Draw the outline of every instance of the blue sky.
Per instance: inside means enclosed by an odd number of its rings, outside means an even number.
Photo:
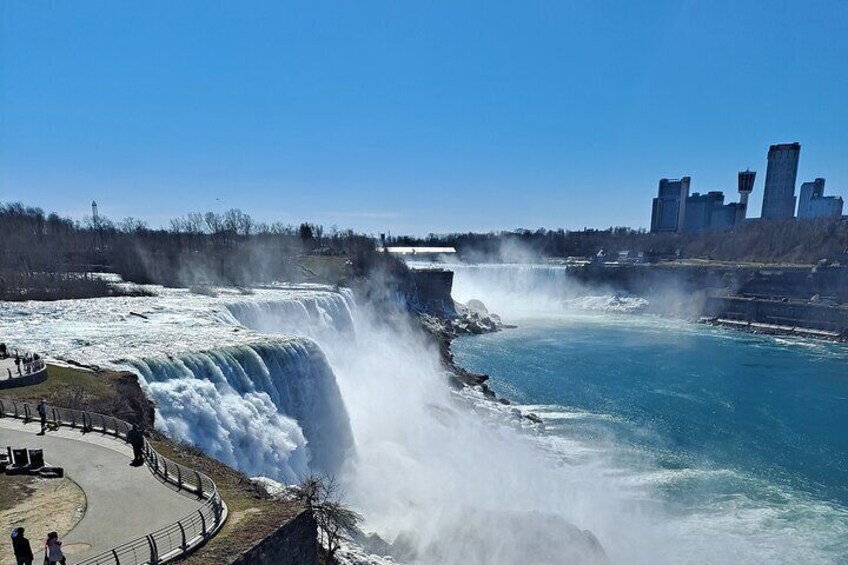
[[[294,223],[306,220],[369,232],[418,233],[436,231],[649,225],[651,202],[659,177],[693,176],[693,191],[723,190],[735,199],[736,171],[749,167],[758,172],[752,215],[759,215],[767,149],[770,143],[800,141],[802,147],[799,181],[826,176],[828,193],[848,195],[848,1],[677,2],[496,2],[112,2],[0,1],[0,201],[18,200],[81,218],[93,198],[108,217],[136,216],[156,225],[183,213],[239,207],[261,220]]]

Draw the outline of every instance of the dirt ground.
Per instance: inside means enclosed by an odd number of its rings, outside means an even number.
[[[42,541],[48,532],[55,530],[62,536],[68,533],[83,517],[86,507],[85,495],[78,485],[68,478],[58,479],[44,479],[26,476],[14,476],[0,475],[0,536],[0,565],[15,565],[11,547],[10,533],[13,528],[22,527],[26,528],[26,536],[30,541],[38,563]]]

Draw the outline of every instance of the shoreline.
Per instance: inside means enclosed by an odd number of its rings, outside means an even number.
[[[480,392],[487,401],[505,406],[512,406],[514,402],[504,397],[499,397],[491,388],[488,383],[490,376],[485,374],[472,372],[456,363],[451,348],[453,340],[464,335],[482,335],[482,333],[493,333],[515,327],[510,325],[501,326],[486,332],[466,332],[458,333],[447,328],[442,319],[426,316],[417,315],[417,320],[427,336],[436,342],[442,366],[449,375],[447,384],[454,390],[461,390],[465,388],[475,389]],[[543,420],[536,414],[532,412],[523,412],[516,408],[512,408],[513,412],[534,425],[543,425]],[[434,320],[442,322],[434,324]]]

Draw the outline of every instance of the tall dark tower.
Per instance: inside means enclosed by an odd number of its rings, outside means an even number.
[[[768,154],[768,163],[765,181],[761,217],[765,219],[790,219],[794,217],[796,204],[795,188],[801,145],[797,143],[771,145]]]
[[[99,220],[98,213],[98,207],[96,201],[92,201],[91,208],[92,206],[92,219],[95,225],[97,224]]]
[[[746,170],[738,172],[738,190],[740,194],[740,206],[737,213],[736,223],[738,224],[744,221],[746,217],[748,203],[749,197],[753,190],[755,181],[756,173],[755,171]]]

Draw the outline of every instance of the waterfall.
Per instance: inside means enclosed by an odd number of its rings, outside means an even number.
[[[564,265],[524,264],[451,264],[445,266],[455,272],[452,296],[457,300],[464,303],[472,299],[482,300],[489,310],[512,319],[541,315],[558,314],[569,311],[631,312],[645,308],[648,302],[642,298],[624,297],[606,288],[589,288],[570,276],[568,267]]]
[[[313,340],[302,338],[285,338],[256,344],[233,346],[207,351],[183,353],[176,355],[124,361],[143,377],[159,412],[158,425],[170,437],[196,445],[210,455],[251,475],[263,475],[291,483],[313,471],[335,474],[352,449],[353,441],[348,416],[333,373],[322,351]]]
[[[340,289],[339,292],[317,294],[288,300],[270,299],[233,302],[225,306],[237,323],[262,333],[279,333],[319,337],[327,333],[351,335],[355,332],[352,311],[354,301],[352,293],[349,289]]]

